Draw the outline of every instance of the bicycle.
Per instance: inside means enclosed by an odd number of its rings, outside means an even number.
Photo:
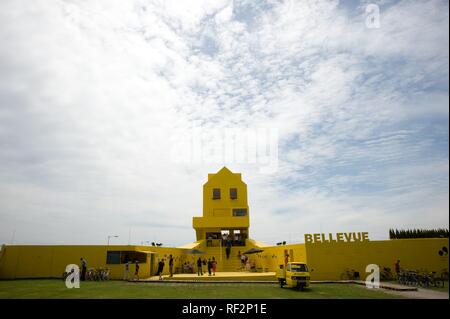
[[[89,268],[86,273],[85,278],[86,281],[94,281],[96,277],[96,273],[94,268]]]
[[[430,280],[430,285],[437,288],[444,288],[444,286],[445,284],[443,279],[439,277],[436,276],[436,272],[431,272],[429,276]]]
[[[386,267],[383,267],[383,271],[380,274],[380,280],[383,281],[389,281],[393,280],[393,276],[390,268]]]
[[[397,278],[398,283],[401,284],[411,286],[417,286],[420,280],[418,275],[417,272],[408,270],[403,270],[405,271],[400,271]]]
[[[436,272],[429,273],[423,270],[421,271],[410,271],[401,271],[398,275],[397,280],[399,284],[420,287],[424,288],[435,287],[439,288],[444,287],[444,281],[440,278],[436,276]]]
[[[448,281],[449,279],[449,273],[448,269],[443,269],[441,272],[441,276],[440,276],[443,281]]]
[[[359,279],[359,272],[358,272],[353,269],[346,268],[342,274],[341,273],[340,279],[343,280],[352,280]]]

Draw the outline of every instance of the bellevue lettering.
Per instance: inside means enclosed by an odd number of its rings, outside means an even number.
[[[369,240],[368,232],[347,232],[345,233],[336,233],[333,237],[333,234],[329,232],[328,237],[325,233],[319,234],[305,234],[305,243],[328,243],[351,242],[364,242]]]

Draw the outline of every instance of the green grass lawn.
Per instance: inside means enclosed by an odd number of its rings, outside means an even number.
[[[275,284],[222,284],[214,283],[200,284],[178,283],[131,283],[120,281],[96,282],[81,282],[80,289],[67,289],[62,280],[15,280],[11,281],[0,281],[0,299],[11,298],[136,298],[222,298],[230,299],[249,298],[284,298],[288,299],[295,298],[315,299],[330,298],[342,299],[353,298],[401,298],[381,290],[368,289],[363,286],[348,284],[316,284],[302,292],[287,288],[280,288]]]

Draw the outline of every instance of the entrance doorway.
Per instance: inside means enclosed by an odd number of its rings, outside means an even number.
[[[150,254],[150,277],[153,276],[153,272],[155,271],[155,259],[154,254]]]

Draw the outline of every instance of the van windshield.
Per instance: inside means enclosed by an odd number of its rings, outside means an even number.
[[[308,270],[306,264],[294,264],[296,265],[291,265],[291,271],[294,272],[307,272]]]

